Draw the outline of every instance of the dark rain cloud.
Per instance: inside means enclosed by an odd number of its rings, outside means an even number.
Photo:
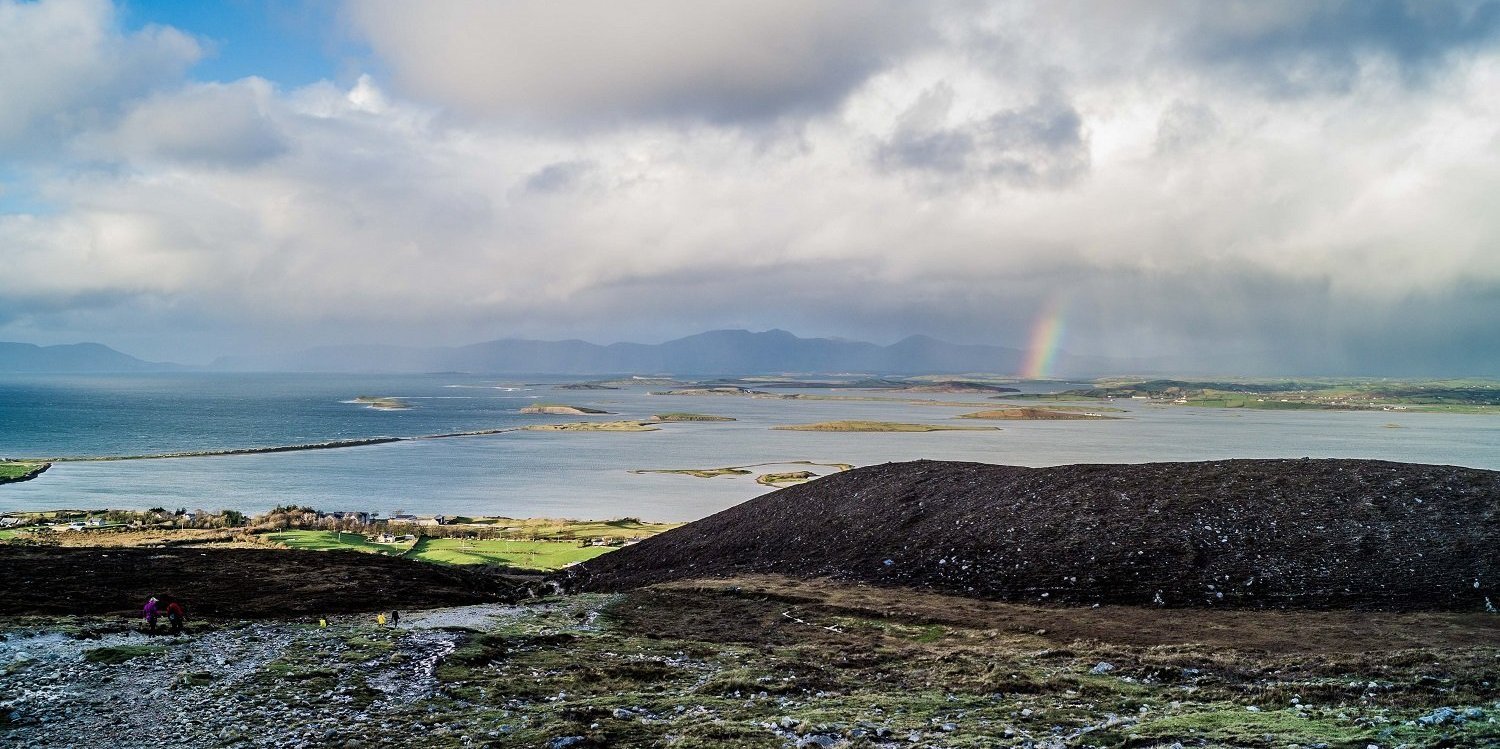
[[[997,181],[1022,187],[1061,187],[1087,174],[1090,163],[1089,145],[1081,115],[1071,104],[1056,98],[1048,98],[1029,106],[997,112],[978,122],[959,125],[924,126],[907,120],[876,150],[876,162],[886,170],[924,172],[942,176]]]

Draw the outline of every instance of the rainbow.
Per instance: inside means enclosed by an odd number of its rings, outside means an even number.
[[[1054,297],[1045,304],[1033,326],[1026,357],[1019,376],[1025,379],[1043,379],[1047,377],[1065,330],[1064,304],[1061,299]]]

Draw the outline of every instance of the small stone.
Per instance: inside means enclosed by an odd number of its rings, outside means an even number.
[[[1100,662],[1090,669],[1090,673],[1095,674],[1103,674],[1115,670],[1115,666],[1108,662]]]

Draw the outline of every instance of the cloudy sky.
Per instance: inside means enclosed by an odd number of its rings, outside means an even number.
[[[222,354],[359,342],[454,344],[512,336],[653,342],[714,328],[743,327],[890,342],[909,334],[1022,347],[1049,310],[1062,318],[1062,346],[1073,353],[1156,357],[1187,369],[1273,373],[1500,374],[1500,2],[1002,2],[871,0],[434,0],[169,2],[85,0],[0,0],[0,339],[48,344],[97,340],[143,357],[200,363]]]

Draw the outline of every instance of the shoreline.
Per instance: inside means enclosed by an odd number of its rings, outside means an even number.
[[[38,477],[52,467],[52,461],[14,461],[20,463],[37,463],[32,469],[21,475],[12,477],[0,477],[0,485],[14,483],[19,483],[32,480]]]

